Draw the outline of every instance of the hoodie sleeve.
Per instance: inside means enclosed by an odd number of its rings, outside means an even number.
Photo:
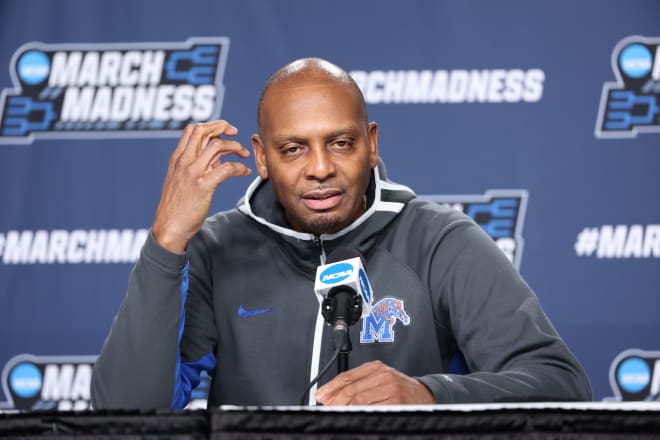
[[[91,386],[91,400],[94,408],[179,408],[185,406],[190,397],[190,390],[198,383],[201,370],[211,370],[215,365],[215,359],[208,356],[182,363],[180,347],[185,321],[184,305],[189,296],[187,308],[195,308],[195,299],[199,294],[191,295],[189,290],[189,278],[190,266],[186,254],[175,254],[161,248],[150,233],[142,249],[141,254],[129,277],[128,290],[94,367]]]
[[[541,401],[591,401],[591,388],[585,372],[562,340],[544,312],[537,298],[513,266],[490,238],[474,222],[457,222],[443,237],[435,254],[431,270],[432,294],[439,310],[450,317],[452,331],[458,347],[464,356],[469,370],[469,374],[432,374],[418,378],[432,391],[438,403]]]

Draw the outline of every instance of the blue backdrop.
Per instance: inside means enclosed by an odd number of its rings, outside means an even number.
[[[222,117],[239,128],[238,140],[249,147],[249,136],[256,131],[256,104],[263,84],[275,70],[297,57],[324,57],[351,71],[368,98],[370,119],[380,123],[380,150],[391,177],[421,194],[470,213],[493,236],[532,286],[558,330],[586,368],[594,387],[594,398],[643,399],[658,392],[660,332],[660,206],[658,202],[660,145],[660,4],[654,0],[602,1],[336,1],[164,1],[8,0],[0,3],[0,304],[0,366],[3,370],[0,407],[85,407],[88,397],[89,364],[99,351],[125,291],[128,274],[155,211],[168,160],[181,126],[189,120]],[[247,186],[248,178],[236,178],[220,186],[212,211],[232,208]]]

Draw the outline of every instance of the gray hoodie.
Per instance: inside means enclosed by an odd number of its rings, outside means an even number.
[[[128,290],[94,369],[92,381],[92,403],[95,408],[183,408],[204,370],[211,376],[208,405],[297,405],[306,387],[333,354],[332,331],[320,315],[320,298],[313,292],[317,265],[325,263],[325,256],[338,247],[354,247],[364,256],[374,298],[374,309],[349,330],[353,348],[349,358],[349,368],[377,359],[410,376],[417,377],[432,391],[438,403],[591,400],[591,389],[585,373],[556,332],[530,288],[496,245],[471,219],[460,212],[417,198],[410,189],[385,179],[383,166],[374,170],[367,194],[368,210],[350,226],[334,234],[316,236],[288,229],[282,209],[268,181],[255,179],[236,209],[211,216],[181,256],[162,249],[150,235],[130,276]],[[336,370],[332,367],[319,383],[330,381]],[[308,400],[313,405],[314,387]]]

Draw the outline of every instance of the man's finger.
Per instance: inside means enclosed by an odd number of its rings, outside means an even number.
[[[386,366],[381,361],[371,361],[342,373],[334,378],[330,381],[319,388],[316,395],[319,400],[329,396],[336,394],[343,388],[354,383],[356,381],[371,376],[380,369]]]
[[[435,398],[431,391],[420,381],[380,362],[373,362],[358,371],[357,378],[351,380],[349,375],[340,379],[344,384],[331,393],[323,394],[326,390],[322,387],[317,394],[317,400],[326,405],[361,405],[384,404],[431,404],[435,402]]]
[[[385,391],[384,386],[388,384],[388,380],[394,380],[388,367],[382,364],[378,365],[365,365],[355,374],[336,378],[341,380],[341,385],[331,389],[320,389],[316,396],[322,403],[336,405],[361,404],[372,404],[387,398],[381,394]]]
[[[242,158],[246,158],[250,156],[250,152],[243,145],[236,141],[214,138],[209,143],[204,149],[196,162],[196,167],[200,171],[206,170],[210,164],[212,168],[215,168],[221,156],[235,154]]]
[[[212,138],[224,134],[232,136],[238,135],[238,130],[226,121],[220,120],[194,125],[191,131],[185,148],[180,157],[192,163],[200,154]]]
[[[398,397],[394,384],[384,383],[382,384],[357,382],[355,387],[349,387],[345,388],[337,395],[323,403],[329,406],[366,405],[370,405],[392,403],[400,403],[396,400]]]
[[[221,183],[233,176],[246,176],[251,174],[251,169],[244,164],[239,162],[225,162],[223,163],[219,163],[209,174],[206,178],[208,179],[208,183],[214,187],[217,187]]]
[[[322,403],[329,405],[366,405],[375,403],[386,400],[388,390],[386,387],[387,383],[382,382],[382,377],[363,377],[337,390],[333,393],[326,396]]]
[[[169,166],[172,167],[179,159],[185,150],[188,144],[191,135],[194,128],[194,124],[188,124],[184,129],[182,134],[176,147],[170,158],[169,162]]]

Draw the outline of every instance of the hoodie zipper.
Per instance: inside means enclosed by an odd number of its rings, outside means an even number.
[[[322,298],[317,296],[319,306],[315,326],[313,343],[311,360],[309,381],[316,377],[319,371],[320,367],[322,340],[323,332],[325,321],[321,312],[321,308]],[[314,234],[313,239],[314,244],[319,247],[319,255],[320,265],[324,265],[326,261],[326,256],[321,237]],[[308,403],[311,407],[316,404],[315,395],[317,388],[317,383],[310,389]]]
[[[313,236],[313,241],[315,245],[319,248],[319,255],[320,265],[324,265],[326,262],[326,256],[325,251],[323,247],[323,243],[321,238],[318,234]]]

